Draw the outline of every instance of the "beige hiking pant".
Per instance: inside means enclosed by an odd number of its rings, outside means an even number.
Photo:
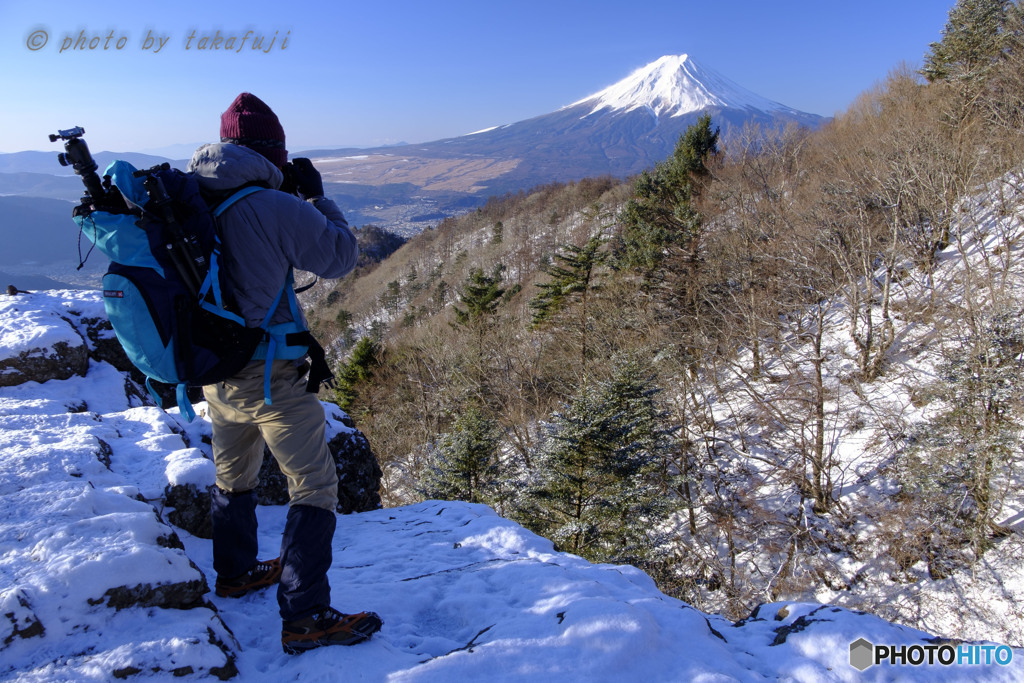
[[[307,505],[335,511],[338,481],[336,467],[325,438],[325,413],[315,393],[306,392],[306,382],[293,360],[274,360],[271,378],[271,406],[264,401],[265,361],[254,361],[229,380],[204,387],[213,431],[213,447],[217,486],[228,492],[241,492],[256,489],[266,443],[287,479],[291,505]]]

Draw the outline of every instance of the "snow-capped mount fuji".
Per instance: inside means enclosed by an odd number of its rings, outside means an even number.
[[[413,145],[367,150],[306,153],[314,159],[322,158],[329,175],[348,183],[378,184],[408,182],[427,190],[464,188],[478,197],[526,189],[554,181],[570,181],[606,175],[625,177],[644,171],[670,155],[681,134],[707,112],[726,142],[748,123],[758,123],[767,131],[792,122],[812,129],[824,123],[825,118],[793,109],[742,87],[686,55],[661,57],[607,88],[547,114],[453,138]]]
[[[624,79],[567,107],[572,108],[583,106],[592,107],[590,116],[606,110],[626,112],[642,108],[657,117],[665,116],[677,117],[712,109],[733,109],[767,113],[774,112],[800,117],[803,113],[768,99],[742,87],[712,70],[700,65],[687,55],[665,56],[637,70]]]
[[[637,70],[611,86],[549,114],[444,142],[449,148],[481,155],[520,159],[516,169],[495,180],[500,182],[571,180],[608,174],[622,178],[639,172],[670,156],[681,134],[704,114],[712,116],[712,125],[720,129],[723,143],[739,133],[746,124],[757,123],[766,131],[791,123],[816,129],[826,120],[821,116],[802,112],[754,93],[684,55],[665,56]]]

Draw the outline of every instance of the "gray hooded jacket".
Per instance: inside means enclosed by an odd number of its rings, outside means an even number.
[[[342,213],[332,200],[321,197],[306,201],[277,190],[283,181],[282,173],[262,155],[247,148],[231,144],[210,144],[197,149],[188,167],[207,196],[227,198],[235,190],[249,183],[262,183],[274,189],[254,193],[241,199],[227,209],[219,220],[223,247],[222,267],[226,270],[228,285],[234,294],[243,316],[250,327],[259,327],[284,284],[289,268],[310,272],[325,278],[341,278],[355,267],[358,254],[356,239]],[[291,321],[292,315],[285,295],[271,319],[272,324]]]

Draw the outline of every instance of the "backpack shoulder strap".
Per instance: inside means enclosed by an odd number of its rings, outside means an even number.
[[[199,292],[199,298],[202,307],[220,316],[233,320],[242,325],[246,324],[240,317],[226,310],[224,306],[223,296],[220,288],[219,263],[220,239],[219,230],[214,238],[216,247],[210,257],[210,264],[208,273]],[[248,185],[236,191],[219,204],[212,208],[212,214],[215,221],[231,206],[241,199],[265,188],[260,185]],[[212,291],[214,298],[214,304],[207,301],[206,295]]]
[[[257,185],[251,185],[242,188],[231,195],[213,209],[213,214],[215,218],[219,218],[229,207],[241,199],[256,192],[267,188]]]

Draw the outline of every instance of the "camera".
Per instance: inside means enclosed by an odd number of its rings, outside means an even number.
[[[69,140],[73,138],[81,137],[85,134],[85,130],[79,126],[65,130],[59,130],[57,134],[50,134],[48,139],[52,142],[56,142],[59,139]]]
[[[58,161],[61,166],[71,166],[76,174],[81,176],[87,192],[86,196],[82,200],[83,206],[87,206],[96,201],[104,199],[107,192],[96,172],[98,167],[82,137],[86,132],[81,126],[49,134],[50,141],[65,140],[65,152],[58,154]]]
[[[58,131],[58,133],[49,135],[50,142],[54,142],[61,139],[67,141],[65,145],[66,152],[58,154],[58,160],[61,166],[72,166],[77,174],[82,175],[97,170],[97,165],[92,158],[85,141],[81,139],[86,131],[81,127],[76,127],[71,129]]]

